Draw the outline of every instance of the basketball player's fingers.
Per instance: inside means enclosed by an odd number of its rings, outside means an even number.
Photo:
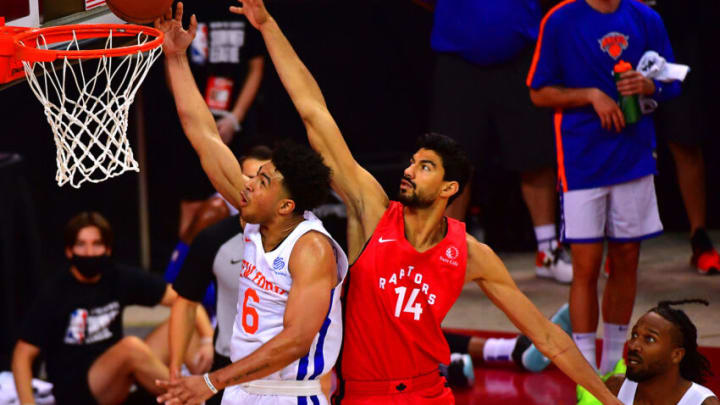
[[[171,381],[165,380],[155,380],[155,383],[158,387],[167,389],[168,388],[173,384],[174,387],[174,385]]]
[[[188,28],[188,34],[194,38],[196,34],[198,22],[197,23],[197,18],[195,14],[193,14],[190,19],[190,24]]]
[[[178,2],[176,7],[175,16],[175,20],[179,22],[182,20],[183,11],[184,7],[182,2]]]
[[[172,19],[173,11],[172,12],[172,7],[169,7],[166,11],[163,17],[165,21],[170,20]]]
[[[239,14],[244,14],[244,10],[243,7],[237,6],[230,6],[229,9],[232,13]]]
[[[171,393],[167,392],[156,397],[156,402],[166,404],[173,400],[173,396]]]

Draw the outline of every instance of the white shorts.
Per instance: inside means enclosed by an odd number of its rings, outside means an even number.
[[[654,175],[648,175],[642,178],[619,184],[589,189],[573,190],[561,194],[561,206],[562,212],[561,235],[563,241],[570,243],[587,243],[600,242],[606,239],[619,242],[639,241],[659,235],[663,229],[659,216],[654,184]]]
[[[247,404],[274,405],[329,405],[325,395],[301,396],[273,395],[250,394],[239,385],[233,385],[225,388],[223,395],[221,405],[243,405]]]

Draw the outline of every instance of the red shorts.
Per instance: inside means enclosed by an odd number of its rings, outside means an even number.
[[[451,390],[447,387],[446,380],[438,375],[434,376],[429,382],[427,377],[423,383],[414,388],[411,384],[404,384],[408,386],[407,392],[389,392],[381,393],[374,389],[369,390],[357,389],[353,389],[353,382],[346,382],[346,391],[342,399],[334,397],[332,403],[336,405],[447,405],[454,405],[455,401]],[[387,382],[391,385],[395,386],[395,382]]]

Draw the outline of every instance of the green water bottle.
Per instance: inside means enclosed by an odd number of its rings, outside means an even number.
[[[618,102],[625,118],[626,125],[635,124],[641,119],[641,112],[637,95],[627,96],[621,96]],[[627,62],[620,60],[614,67],[614,74],[615,82],[619,81],[622,73],[632,70],[632,66]]]

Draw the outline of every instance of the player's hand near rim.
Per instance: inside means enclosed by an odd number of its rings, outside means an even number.
[[[242,207],[245,198],[242,194],[247,183],[237,159],[221,138],[215,121],[196,85],[188,63],[186,51],[195,36],[197,28],[197,18],[193,15],[190,20],[190,24],[187,30],[182,27],[183,3],[178,1],[174,16],[170,7],[163,17],[155,19],[154,26],[165,34],[163,50],[166,56],[166,71],[184,133],[198,154],[203,168],[215,189],[235,207]]]
[[[269,54],[281,80],[305,126],[310,144],[323,158],[324,162],[331,170],[331,186],[340,195],[348,210],[348,229],[353,229],[348,234],[348,259],[351,263],[358,258],[365,244],[372,234],[389,204],[389,200],[382,187],[372,175],[359,165],[352,155],[341,133],[326,104],[318,84],[295,52],[275,21],[266,9],[262,0],[244,0],[241,7],[230,7],[231,12],[245,15],[253,26],[259,30],[263,37]]]
[[[195,36],[197,28],[197,20],[194,14],[191,16],[189,28],[185,30],[182,25],[183,3],[179,2],[176,7],[175,17],[170,7],[162,17],[157,18],[154,22],[155,28],[163,32],[165,36],[162,47],[166,57],[171,57],[179,55],[185,55],[187,49],[192,42]]]

